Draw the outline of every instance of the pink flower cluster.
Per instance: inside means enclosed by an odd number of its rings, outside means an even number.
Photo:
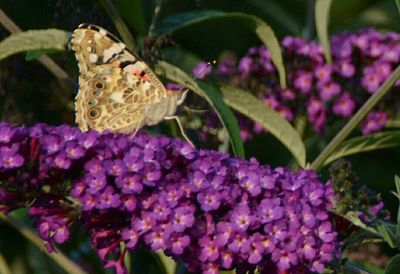
[[[247,54],[237,61],[231,58],[222,58],[217,67],[214,71],[204,69],[204,62],[200,62],[193,70],[194,75],[200,78],[207,78],[232,84],[253,92],[267,104],[278,112],[289,121],[293,122],[295,117],[306,116],[315,131],[322,133],[327,125],[335,121],[348,119],[383,83],[400,63],[400,35],[392,32],[382,33],[372,29],[346,33],[331,37],[331,45],[333,61],[330,65],[325,60],[321,45],[315,42],[307,41],[297,37],[287,37],[282,40],[281,48],[287,73],[288,89],[282,89],[279,84],[277,72],[271,60],[270,54],[265,46],[253,47],[248,50]],[[394,99],[399,97],[393,91],[362,123],[361,130],[363,134],[369,134],[381,130],[385,125],[389,116],[397,113],[398,105]],[[249,138],[255,133],[260,132],[260,127],[249,122],[245,122],[241,121],[242,137]]]

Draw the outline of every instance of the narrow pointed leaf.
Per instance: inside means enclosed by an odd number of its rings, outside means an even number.
[[[346,141],[339,145],[331,155],[323,164],[326,165],[336,160],[347,156],[365,152],[388,148],[400,147],[400,131],[385,131],[366,136],[362,136],[353,138]]]
[[[400,196],[400,177],[396,175],[395,178],[395,183],[397,192]]]
[[[395,244],[393,240],[394,236],[388,228],[386,228],[386,226],[382,224],[383,225],[379,225],[377,228],[381,236],[390,247],[394,248],[395,246]]]
[[[71,33],[62,30],[56,29],[47,29],[45,30],[28,30],[28,31],[11,34],[11,35],[0,42],[0,60],[1,60],[11,55],[27,51],[38,50],[57,50],[61,51],[65,50],[65,46],[67,43]]]
[[[248,92],[231,86],[222,86],[221,89],[225,103],[237,111],[248,117],[254,121],[260,123],[266,130],[277,138],[291,153],[301,167],[304,167],[306,162],[306,156],[305,147],[297,131],[292,127],[288,121],[284,119],[281,115],[269,107],[260,100]]]
[[[217,87],[215,87],[202,81],[195,81],[184,72],[178,68],[166,62],[162,61],[158,63],[155,69],[156,73],[166,77],[166,78],[190,89],[207,100],[208,103],[212,106],[219,118],[222,124],[228,133],[234,154],[241,157],[245,157],[243,143],[240,136],[240,129],[236,118],[231,110],[223,101],[222,96]]]
[[[332,63],[332,60],[330,48],[328,31],[329,19],[329,13],[332,1],[333,0],[317,0],[315,7],[315,22],[317,33],[318,38],[323,47],[324,53],[325,58],[328,63]]]
[[[240,23],[251,31],[255,33],[268,49],[270,52],[272,61],[276,67],[279,75],[281,88],[286,88],[286,74],[281,53],[279,42],[270,26],[258,17],[243,13],[238,12],[226,13],[209,10],[207,11],[197,12],[187,12],[174,15],[165,19],[156,27],[155,32],[158,34],[170,33],[183,28],[206,21],[213,20],[235,20],[235,22]]]
[[[175,274],[176,268],[177,270],[177,265],[175,261],[170,257],[166,256],[163,252],[159,252],[161,253],[158,253],[158,256],[163,265],[165,269],[166,274]]]
[[[397,220],[396,235],[396,239],[399,239],[400,233],[400,177],[396,175],[395,178],[396,193],[394,193],[395,195],[399,200],[398,210],[397,215]]]
[[[400,0],[394,0],[396,1],[396,5],[399,13],[400,13]]]
[[[54,50],[50,49],[51,50],[37,50],[27,51],[25,55],[25,59],[26,61],[30,61],[35,60],[46,54],[50,54],[59,52],[58,50]]]
[[[10,268],[9,265],[8,265],[6,260],[2,254],[0,252],[0,273],[5,274],[10,274],[12,273]]]

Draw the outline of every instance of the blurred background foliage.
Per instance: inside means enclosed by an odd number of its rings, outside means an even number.
[[[162,58],[189,72],[199,59],[213,61],[223,52],[229,51],[238,56],[242,55],[252,46],[261,44],[257,37],[247,29],[232,20],[212,20],[190,26],[177,31],[165,41],[148,38],[149,27],[153,21],[154,10],[157,0],[115,0],[114,3],[135,39],[137,51],[149,62],[157,58],[158,48]],[[30,124],[40,122],[56,125],[63,123],[74,124],[73,99],[76,91],[58,81],[41,65],[35,61],[27,61],[25,54],[18,54],[0,62],[0,110],[1,120],[16,123]],[[314,0],[164,0],[155,23],[156,29],[159,22],[183,12],[198,12],[212,10],[231,12],[236,11],[255,15],[267,22],[274,30],[279,40],[288,35],[300,36],[309,39],[316,39],[313,15]],[[104,1],[88,0],[0,0],[0,7],[22,30],[56,28],[72,32],[81,23],[85,22],[99,25],[119,36],[117,31],[103,5]],[[330,25],[330,34],[370,27],[382,30],[400,31],[400,17],[394,0],[337,0],[332,3]],[[393,212],[397,207],[396,201],[389,192],[394,188],[393,180],[394,174],[399,173],[400,149],[392,149],[353,156],[349,158],[361,181],[382,194],[387,205]],[[0,253],[16,273],[61,273],[54,263],[45,256],[41,256],[37,249],[27,242],[12,228],[4,222],[0,222]],[[247,158],[254,156],[261,162],[275,165],[287,165],[290,161],[290,155],[276,139],[269,135],[259,135],[251,141],[245,144]],[[82,233],[77,232],[74,238],[61,248],[67,255],[92,269],[87,269],[92,273],[100,273],[99,261],[90,249],[89,243]],[[77,79],[78,71],[75,59],[70,51],[50,55],[72,78]],[[153,269],[136,271],[132,273],[162,273],[156,258],[146,256],[144,251],[138,251],[131,260],[133,265],[140,259],[154,260]],[[326,134],[309,154],[312,158],[325,146],[332,137]],[[0,38],[3,39],[9,35],[8,31],[0,26]],[[169,132],[168,126],[160,125],[157,130]],[[328,174],[324,169],[323,173],[326,179]],[[21,254],[21,250],[25,250],[26,254]]]

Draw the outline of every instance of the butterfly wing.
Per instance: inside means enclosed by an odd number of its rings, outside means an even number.
[[[156,107],[169,107],[172,99],[161,82],[144,62],[137,56],[128,50],[125,45],[112,35],[102,28],[92,25],[82,24],[74,31],[71,42],[71,46],[75,53],[80,71],[79,82],[79,90],[75,99],[76,121],[82,130],[95,129],[101,131],[108,129],[112,131],[128,133],[136,130],[149,123],[147,118],[149,106]],[[152,117],[152,124],[162,120],[170,109],[159,111],[158,117]]]

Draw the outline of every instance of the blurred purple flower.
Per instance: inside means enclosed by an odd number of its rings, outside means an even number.
[[[327,83],[326,83],[319,85],[320,92],[320,96],[323,101],[328,101],[341,92],[340,87],[337,83],[333,82],[329,82]]]
[[[252,58],[249,56],[244,56],[239,62],[239,72],[243,74],[244,75],[248,75],[250,72],[252,68],[253,62]]]
[[[294,81],[294,87],[301,91],[304,94],[306,94],[310,92],[312,85],[312,74],[308,72],[303,71],[299,71]]]
[[[355,109],[355,103],[351,96],[348,92],[344,92],[335,102],[333,106],[333,111],[335,114],[346,118],[352,115]]]
[[[368,114],[366,118],[362,123],[361,128],[362,126],[362,134],[367,135],[378,131],[384,127],[387,121],[387,113],[382,111],[373,111]]]
[[[382,81],[382,76],[375,71],[374,69],[370,68],[366,68],[365,70],[364,68],[364,73],[361,82],[362,86],[370,93],[375,93],[378,89]]]
[[[193,75],[199,79],[204,79],[207,75],[211,73],[212,68],[210,64],[206,62],[201,61],[194,67],[192,71]]]
[[[366,29],[351,33],[346,32],[331,37],[332,64],[328,64],[324,58],[321,45],[313,41],[307,41],[297,37],[286,37],[282,40],[281,47],[287,74],[288,86],[285,90],[281,88],[278,75],[272,61],[270,53],[265,46],[251,47],[233,68],[234,61],[221,65],[221,69],[217,69],[216,74],[217,80],[251,90],[276,111],[280,112],[284,118],[291,122],[297,117],[306,115],[311,125],[317,133],[322,134],[328,122],[347,118],[368,99],[371,93],[375,93],[383,83],[400,63],[400,35],[392,32],[381,33],[373,29]],[[246,141],[251,139],[253,135],[267,132],[258,125],[241,117],[240,127],[242,139]],[[397,92],[391,92],[387,100],[383,101],[381,108],[391,115],[395,115],[399,113],[395,98]],[[394,88],[398,89],[400,81],[397,81]],[[207,133],[202,132],[202,137],[206,138]]]

